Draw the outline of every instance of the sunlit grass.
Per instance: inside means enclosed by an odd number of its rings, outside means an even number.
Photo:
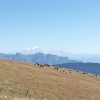
[[[49,67],[36,65],[25,63],[14,62],[8,61],[0,61],[0,100],[100,100],[98,99],[100,96],[100,79],[93,77],[90,76],[86,74],[82,74],[82,73],[71,70],[64,69],[58,68],[54,68],[53,66]]]

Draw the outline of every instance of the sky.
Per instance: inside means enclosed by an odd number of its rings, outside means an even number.
[[[7,52],[23,50],[23,49],[30,48],[34,46],[38,46],[44,49],[51,50],[62,50],[67,52],[78,53],[87,53],[100,54],[100,0],[0,0],[0,52]]]

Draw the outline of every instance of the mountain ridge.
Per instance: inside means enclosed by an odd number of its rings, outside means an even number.
[[[3,59],[13,60],[17,61],[28,62],[34,63],[47,64],[53,65],[58,64],[66,63],[70,63],[73,62],[71,63],[76,62],[81,62],[79,61],[71,60],[67,57],[63,57],[55,55],[49,54],[45,54],[41,53],[31,54],[25,55],[19,52],[15,54],[8,54],[0,53],[0,58]]]
[[[58,64],[57,66],[71,69],[85,72],[95,74],[100,75],[100,63],[92,63],[89,62],[85,63],[68,63]]]

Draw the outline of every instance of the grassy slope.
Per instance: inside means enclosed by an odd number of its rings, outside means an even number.
[[[95,78],[90,76],[81,74],[77,72],[72,71],[71,73],[67,70],[65,70],[65,72],[58,70],[60,71],[55,70],[53,67],[49,68],[47,67],[43,67],[43,68],[32,64],[15,62],[9,61],[0,60],[0,100],[29,100],[24,98],[30,98],[30,100],[68,100],[100,100],[100,79]],[[13,97],[15,98],[12,98]]]

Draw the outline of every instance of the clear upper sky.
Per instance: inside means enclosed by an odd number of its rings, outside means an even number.
[[[48,49],[63,50],[68,52],[79,53],[99,53],[100,55],[100,0],[0,0],[0,52],[4,52],[21,50],[36,45],[40,46],[41,48]]]

